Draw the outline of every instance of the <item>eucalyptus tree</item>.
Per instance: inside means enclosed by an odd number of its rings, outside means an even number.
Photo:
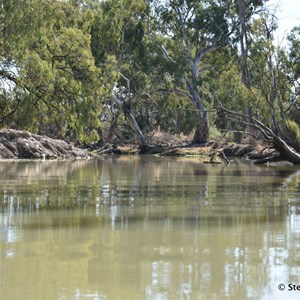
[[[291,32],[288,37],[289,46],[288,57],[289,68],[289,72],[286,72],[287,78],[292,85],[291,94],[291,98],[294,109],[299,112],[300,104],[300,68],[299,64],[300,56],[300,26],[295,26]],[[296,119],[299,125],[300,123],[300,114],[295,114]]]
[[[271,128],[275,135],[284,139],[288,144],[293,146],[298,152],[300,149],[299,145],[300,140],[294,139],[292,131],[296,131],[296,126],[290,118],[296,107],[298,91],[298,77],[293,58],[295,48],[292,46],[290,50],[274,45],[273,35],[277,25],[276,19],[271,13],[262,13],[260,19],[257,19],[252,29],[253,35],[253,43],[251,49],[252,56],[251,61],[252,76],[253,86],[260,91],[261,97],[260,101],[256,104],[256,115],[260,116],[260,120],[265,124]],[[292,45],[297,44],[297,39],[295,35],[291,34],[290,39]]]
[[[251,29],[251,47],[249,47],[249,57],[248,66],[251,85],[248,89],[252,94],[250,103],[253,113],[250,115],[240,110],[223,108],[234,120],[248,126],[258,129],[262,138],[271,143],[278,151],[281,159],[286,159],[296,164],[300,164],[300,130],[296,115],[294,114],[297,110],[299,90],[297,68],[297,49],[298,39],[297,34],[291,34],[289,38],[291,43],[290,50],[274,46],[273,34],[276,27],[276,20],[271,14],[264,12],[253,23]],[[271,160],[278,158],[270,157],[263,161]],[[296,33],[297,29],[293,32]]]
[[[107,77],[111,83],[110,87],[112,103],[108,102],[108,107],[115,107],[122,112],[125,118],[128,122],[138,141],[142,145],[146,145],[146,141],[134,114],[133,104],[137,99],[136,83],[139,74],[144,72],[139,68],[143,59],[143,45],[142,41],[144,34],[144,29],[143,16],[146,9],[145,1],[141,0],[124,0],[118,1],[106,0],[93,5],[95,13],[95,19],[92,28],[92,35],[91,48],[97,65],[102,67],[106,72]],[[116,125],[116,120],[120,114],[117,110],[113,117],[109,131],[108,138],[111,139]]]
[[[90,28],[93,17],[92,12],[83,10],[81,6],[68,1],[33,0],[19,1],[4,0],[0,4],[1,9],[0,56],[0,76],[2,84],[0,107],[0,120],[3,126],[13,127],[47,134],[58,137],[66,137],[87,142],[99,139],[97,129],[99,125],[99,116],[101,109],[99,97],[105,93],[104,87],[99,85],[99,81],[104,81],[101,69],[95,66],[93,57],[90,50]]]
[[[252,26],[256,19],[262,11],[267,11],[264,5],[268,0],[234,0],[233,3],[231,17],[233,23],[234,31],[234,39],[237,42],[233,45],[237,50],[238,56],[238,60],[240,67],[241,71],[242,81],[246,87],[246,88],[250,89],[251,85],[251,81],[249,71],[249,51],[251,46],[252,40],[251,34]]]
[[[172,77],[176,86],[176,90],[188,98],[194,108],[197,119],[196,130],[194,135],[193,142],[201,144],[207,142],[209,135],[209,113],[207,108],[206,99],[202,98],[201,90],[202,82],[201,78],[208,68],[215,66],[206,64],[207,57],[214,51],[227,44],[229,40],[231,27],[228,15],[230,5],[230,1],[222,0],[217,1],[205,0],[201,1],[183,0],[169,0],[167,1],[149,1],[149,34],[160,47],[162,52],[169,63],[169,69],[165,71]]]

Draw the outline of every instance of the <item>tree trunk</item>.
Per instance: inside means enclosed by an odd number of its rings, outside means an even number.
[[[242,80],[247,89],[251,88],[250,80],[248,66],[248,53],[247,38],[246,11],[245,0],[238,0],[238,11],[240,24],[238,28],[238,33],[240,41],[241,61]]]
[[[279,152],[282,158],[287,160],[295,164],[300,164],[300,153],[297,152],[291,147],[283,140],[280,137],[276,136],[273,139],[274,146]]]
[[[107,142],[111,143],[115,133],[115,131],[117,127],[117,121],[120,114],[120,113],[119,109],[116,114],[113,115],[111,123],[109,129],[108,133],[106,138]]]
[[[113,92],[112,94],[112,98],[114,102],[123,112],[125,116],[128,121],[131,128],[134,132],[138,141],[141,146],[146,146],[146,141],[133,114],[124,104],[122,100],[120,100]]]
[[[208,112],[205,110],[197,113],[198,123],[196,126],[196,127],[192,143],[195,144],[204,144],[208,141],[209,135],[209,123]]]
[[[192,143],[195,144],[204,144],[208,141],[209,135],[209,118],[207,109],[204,106],[201,101],[201,100],[197,84],[196,85],[198,73],[197,75],[195,70],[195,74],[193,71],[193,85],[192,87],[186,79],[185,78],[185,83],[186,83],[192,97],[190,99],[196,110],[197,122],[195,131]],[[198,66],[194,65],[194,69],[198,68]]]
[[[135,133],[136,137],[138,141],[141,146],[146,146],[146,142],[144,137],[134,116],[131,111],[127,113],[125,113],[125,115],[131,127]]]

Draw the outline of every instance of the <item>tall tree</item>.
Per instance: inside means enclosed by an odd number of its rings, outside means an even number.
[[[264,12],[254,22],[251,30],[252,34],[251,55],[249,58],[249,68],[251,76],[251,90],[256,99],[252,103],[253,115],[238,112],[231,110],[223,109],[228,113],[236,120],[244,124],[258,129],[264,138],[269,142],[273,144],[280,154],[280,159],[286,159],[296,164],[300,164],[300,130],[299,126],[295,121],[290,119],[291,113],[297,106],[297,72],[293,65],[293,59],[296,48],[292,47],[289,54],[279,47],[275,47],[273,41],[273,34],[276,27],[276,21],[272,15]],[[298,42],[296,36],[290,35],[291,44],[296,46]],[[263,159],[262,162],[274,159],[274,157]]]
[[[201,75],[209,66],[205,65],[206,58],[213,51],[226,44],[229,38],[230,32],[229,20],[227,14],[229,7],[229,1],[211,1],[207,0],[201,1],[182,1],[170,0],[165,2],[155,1],[150,2],[149,33],[152,37],[160,46],[161,50],[169,62],[170,67],[167,71],[173,78],[176,83],[178,90],[183,89],[182,91],[188,98],[194,107],[197,118],[196,130],[193,139],[193,143],[201,144],[207,142],[209,135],[209,116],[208,111],[201,93]]]
[[[242,80],[246,88],[250,89],[251,87],[248,62],[249,58],[249,48],[251,44],[251,28],[255,19],[252,17],[259,14],[263,8],[264,2],[267,0],[235,0],[231,17],[233,21],[235,30],[235,34],[238,42],[236,45],[239,49],[239,62],[241,70]]]
[[[105,91],[98,83],[103,79],[101,69],[95,66],[93,57],[90,50],[90,37],[89,32],[93,15],[79,6],[69,1],[30,0],[22,1],[5,1],[0,2],[1,13],[0,52],[1,57],[0,72],[0,77],[3,83],[2,88],[0,108],[2,126],[14,127],[20,129],[25,129],[50,135],[84,141],[94,141],[98,139],[99,116],[101,109],[99,98]],[[12,99],[6,102],[5,99]]]
[[[143,56],[139,53],[142,49],[141,45],[144,33],[143,22],[143,16],[146,6],[144,0],[126,0],[116,1],[109,0],[101,2],[95,6],[96,15],[92,31],[92,50],[97,64],[104,67],[107,71],[107,76],[111,78],[112,83],[111,88],[111,98],[114,103],[108,106],[114,105],[122,112],[129,124],[139,143],[144,146],[146,142],[145,138],[135,117],[133,110],[133,103],[136,97],[136,93],[133,82],[140,71],[136,66],[140,64]],[[113,135],[112,130],[115,126],[116,118],[113,117],[109,132],[109,139]],[[134,74],[130,71],[135,68]]]

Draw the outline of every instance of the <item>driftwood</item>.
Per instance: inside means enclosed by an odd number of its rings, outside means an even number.
[[[266,157],[259,158],[254,161],[254,164],[263,164],[267,163],[274,162],[282,161],[282,159],[280,155],[281,154],[271,154],[273,155],[264,156]]]

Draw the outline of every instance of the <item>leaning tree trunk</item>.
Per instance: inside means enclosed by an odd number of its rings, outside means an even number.
[[[273,141],[273,142],[275,149],[277,149],[283,159],[285,159],[295,164],[300,164],[300,153],[297,152],[284,141],[284,140],[277,136],[274,136]]]
[[[112,98],[114,102],[123,112],[125,116],[128,121],[131,128],[135,134],[138,141],[141,146],[146,146],[146,141],[142,132],[132,112],[124,105],[123,101],[118,98],[113,92],[112,94]]]

